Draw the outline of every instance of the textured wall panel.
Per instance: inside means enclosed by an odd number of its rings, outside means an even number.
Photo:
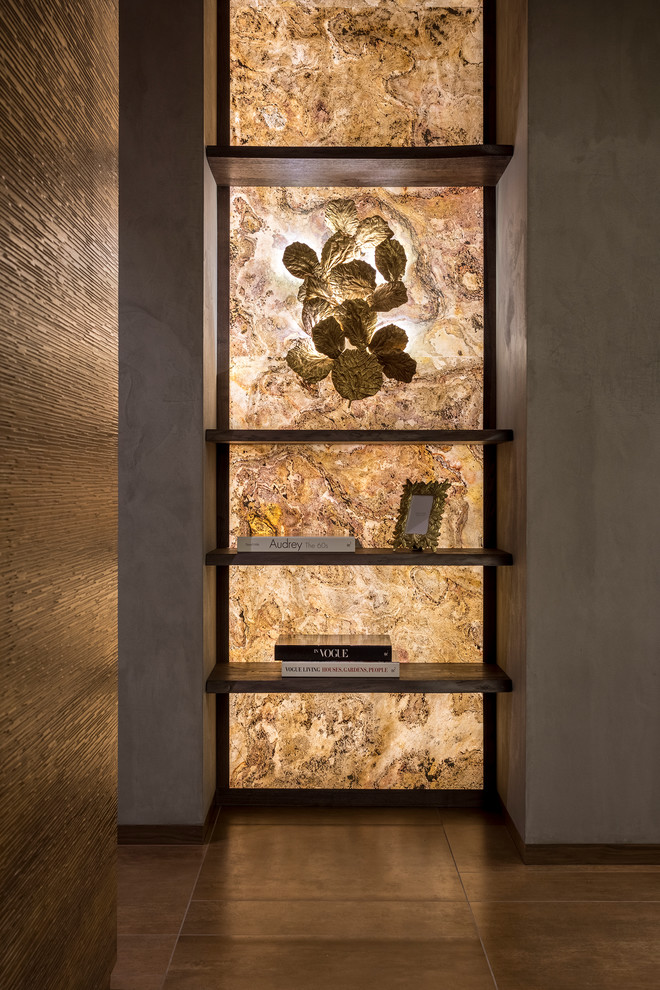
[[[231,143],[288,146],[424,146],[478,144],[482,141],[482,3],[459,0],[443,7],[437,0],[420,0],[412,5],[408,0],[291,0],[231,0]]]
[[[477,547],[482,545],[483,448],[477,446],[353,445],[295,445],[286,446],[232,445],[230,452],[231,542],[239,535],[351,535],[364,547],[385,547],[391,544],[406,478],[417,481],[448,480],[450,484],[439,534],[439,545],[443,547]]]
[[[231,234],[230,418],[232,428],[314,428],[471,429],[482,427],[483,328],[483,229],[482,190],[473,188],[415,189],[409,188],[371,189],[235,187],[232,191]],[[301,323],[302,308],[297,296],[301,282],[287,271],[281,258],[285,247],[296,240],[309,244],[318,254],[331,232],[324,219],[325,205],[334,198],[353,198],[360,220],[377,213],[385,219],[406,251],[407,265],[404,278],[409,301],[394,309],[378,314],[377,327],[393,323],[406,330],[409,340],[407,349],[417,363],[417,372],[409,385],[388,379],[378,394],[350,404],[337,393],[328,378],[315,385],[306,383],[286,365],[286,353],[297,340],[310,341]],[[373,264],[374,250],[368,249],[364,259]]]
[[[9,0],[0,7],[2,60],[0,269],[2,433],[3,555],[1,798],[1,877],[0,985],[6,990],[92,990],[106,986],[114,957],[116,794],[116,565],[117,247],[117,9],[112,0]]]

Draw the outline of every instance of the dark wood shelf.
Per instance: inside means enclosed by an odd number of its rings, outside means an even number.
[[[401,663],[399,678],[291,677],[282,677],[280,662],[217,664],[207,681],[206,692],[215,694],[279,692],[286,693],[498,693],[512,691],[512,681],[499,666],[491,664],[465,663]]]
[[[367,549],[361,548],[351,552],[326,553],[322,552],[299,553],[285,552],[239,552],[233,548],[218,548],[206,554],[206,564],[219,566],[240,565],[324,565],[328,566],[345,565],[385,565],[469,566],[505,566],[513,564],[511,554],[498,549],[474,548],[450,548],[432,552],[423,552],[382,548]]]
[[[210,430],[206,430],[206,440],[213,443],[260,444],[304,444],[325,443],[332,444],[349,443],[438,444],[467,444],[484,445],[505,443],[513,440],[513,430],[309,430]]]
[[[206,148],[209,164],[218,186],[312,186],[317,187],[340,186],[358,187],[397,186],[495,186],[514,153],[511,145],[477,145],[438,148],[290,147],[250,147],[216,146]]]

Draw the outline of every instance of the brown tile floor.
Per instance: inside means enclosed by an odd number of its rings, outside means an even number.
[[[432,990],[649,990],[660,985],[660,867],[525,867],[499,817],[469,810],[228,809],[222,812],[208,846],[121,846],[119,852],[119,950],[111,985],[114,990]]]

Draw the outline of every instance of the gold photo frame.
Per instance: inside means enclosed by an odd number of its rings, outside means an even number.
[[[392,544],[394,549],[417,550],[431,552],[437,548],[439,531],[448,489],[450,485],[450,481],[412,482],[409,478],[404,486]]]

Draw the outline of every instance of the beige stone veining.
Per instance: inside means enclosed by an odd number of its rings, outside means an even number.
[[[411,4],[403,0],[266,0],[230,0],[231,109],[231,143],[238,145],[303,146],[426,146],[478,144],[482,141],[482,92],[483,52],[482,3],[460,1],[444,7],[431,0]]]
[[[229,620],[230,662],[268,662],[274,659],[274,644],[280,634],[340,633],[345,634],[390,634],[394,659],[403,662],[482,662],[482,569],[478,567],[325,565],[307,566],[293,565],[231,566],[230,571],[230,611]]]
[[[482,545],[482,500],[483,450],[480,446],[384,445],[231,445],[230,454],[230,544],[234,546],[237,535],[353,535],[363,547],[385,547],[390,546],[398,513],[403,486],[407,478],[417,481],[449,480],[451,485],[446,500],[439,537],[440,547],[478,547]]]
[[[275,788],[476,789],[483,787],[483,708],[481,695],[357,694],[244,694],[230,696],[230,787]]]
[[[361,428],[418,429],[477,429],[482,427],[483,334],[483,192],[474,188],[416,189],[372,189],[233,187],[231,217],[230,426],[237,429],[342,429]],[[375,214],[384,216],[409,257],[405,278],[409,301],[391,312],[379,314],[378,327],[394,322],[409,334],[408,350],[417,362],[417,373],[410,384],[388,380],[377,395],[348,404],[326,380],[314,385],[305,383],[286,365],[285,354],[298,339],[309,339],[301,324],[301,305],[297,298],[300,282],[288,273],[281,260],[285,246],[300,239],[319,253],[330,232],[323,221],[326,202],[346,196],[355,200],[360,218]]]

